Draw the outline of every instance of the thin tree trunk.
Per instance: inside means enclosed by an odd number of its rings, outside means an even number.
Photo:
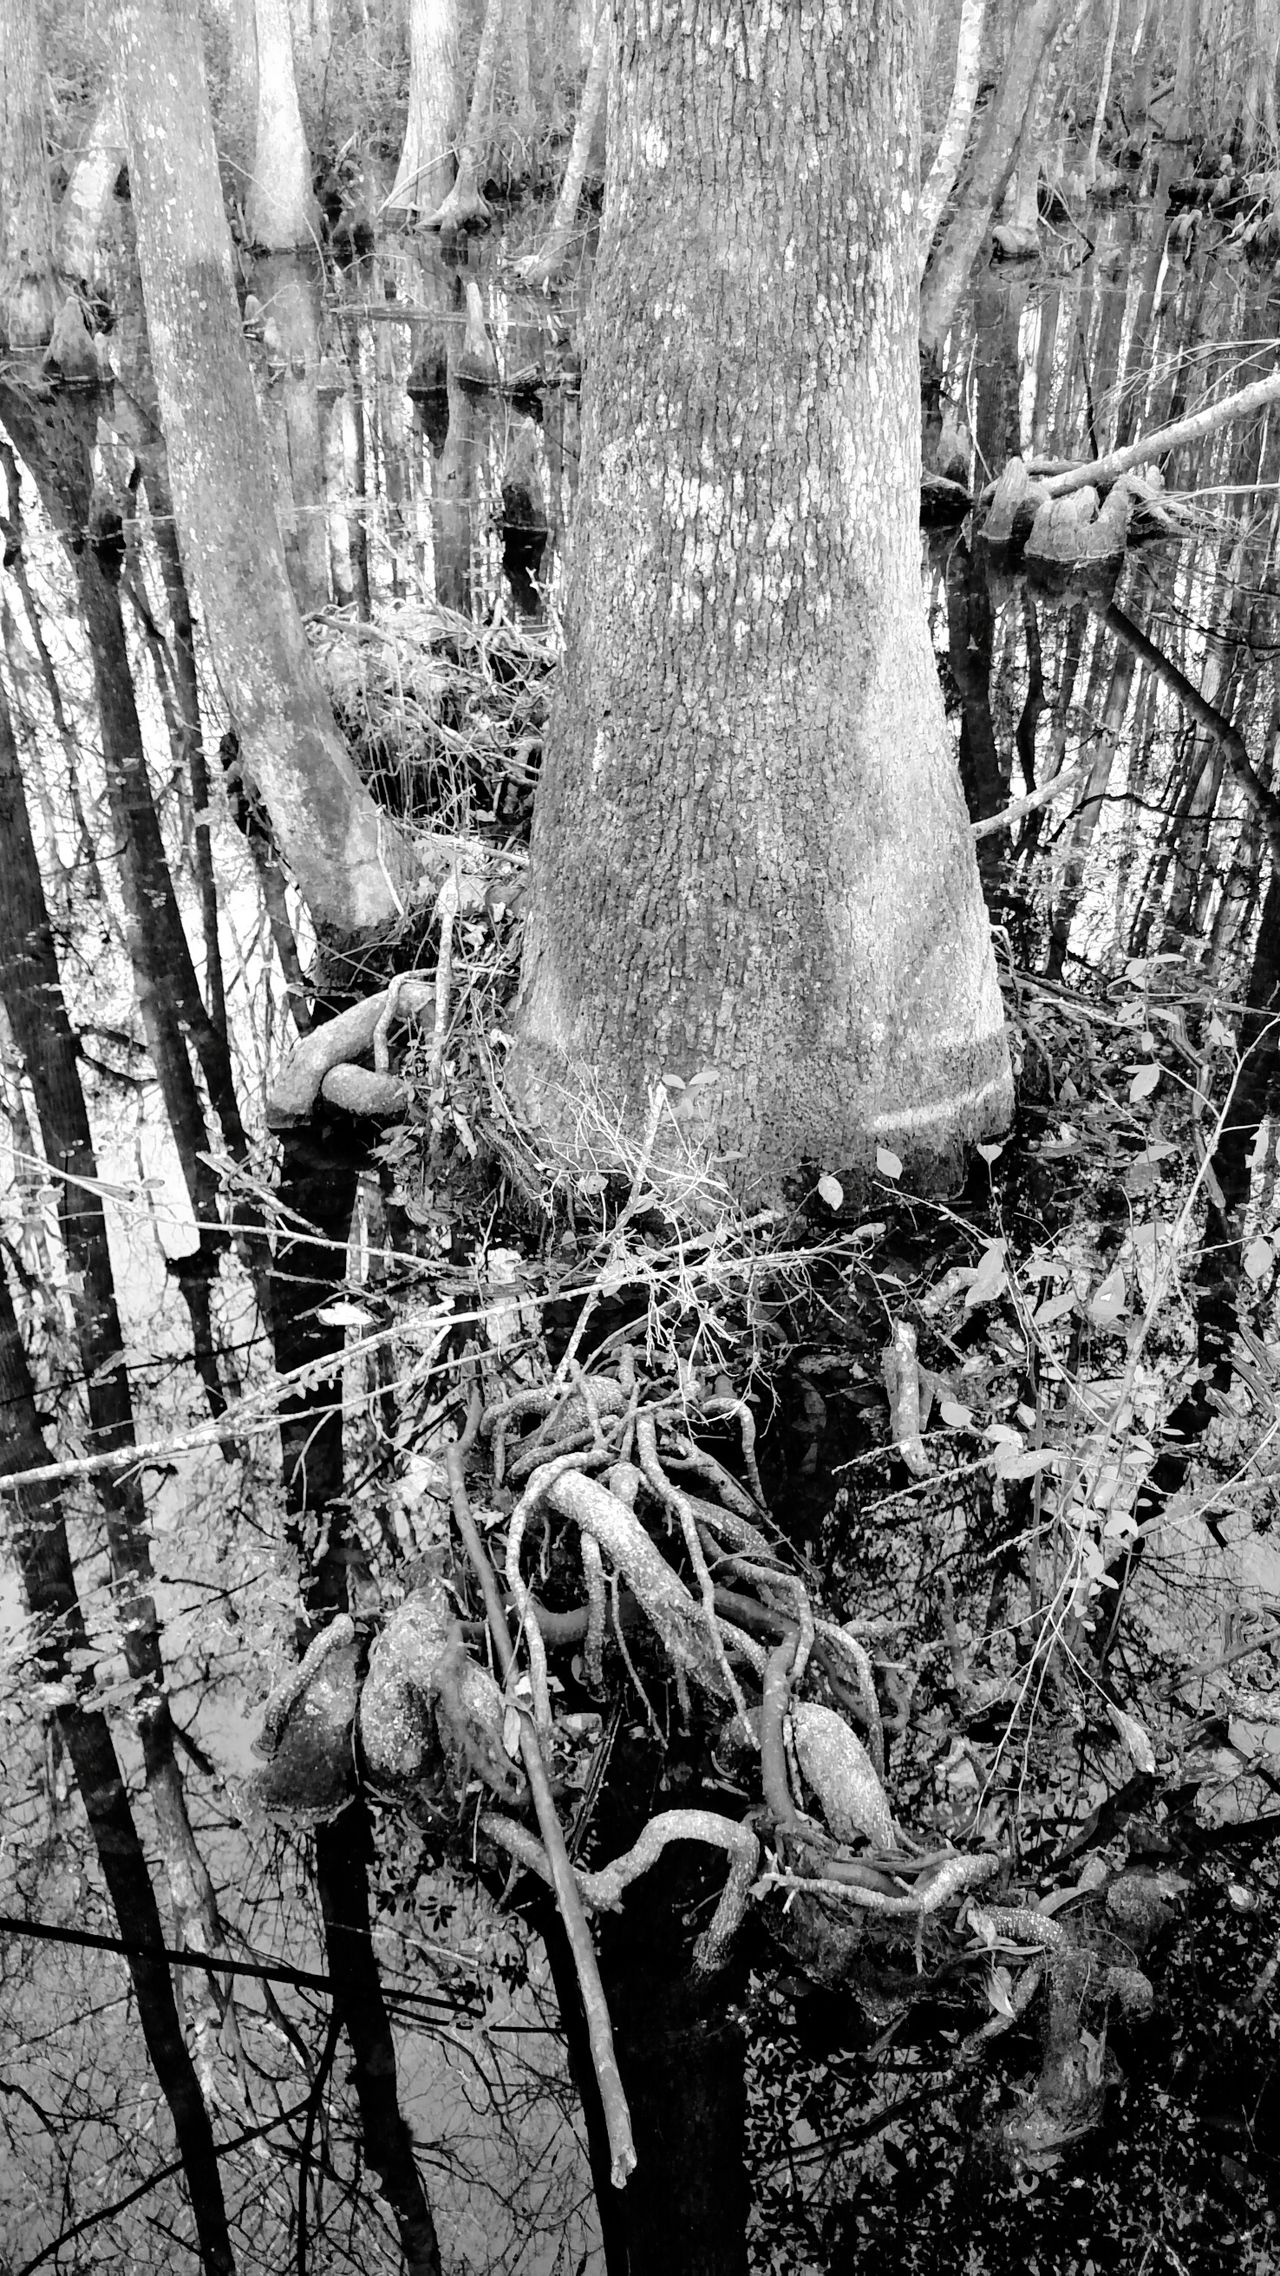
[[[441,882],[463,848],[431,837],[416,837],[412,851],[366,791],[337,731],[289,587],[234,288],[197,28],[189,0],[114,0],[111,20],[129,131],[131,182],[152,352],[185,569],[203,618],[211,656],[240,737],[245,765],[270,815],[277,840],[313,915],[346,932],[401,917],[407,892]]]
[[[41,347],[50,339],[61,296],[55,282],[53,256],[53,222],[44,131],[44,76],[35,0],[6,0],[0,55],[0,344],[19,354]]]
[[[486,150],[508,0],[487,0],[476,66],[472,97],[459,145],[456,181],[438,208],[423,220],[422,227],[457,232],[486,224],[490,210],[480,190],[480,170]]]
[[[254,242],[270,251],[292,250],[315,242],[317,221],[309,154],[298,101],[288,0],[255,0],[257,59],[257,112],[253,176],[245,200],[246,219]]]
[[[1114,762],[1131,689],[1135,658],[1128,650],[1115,661],[1103,716],[1094,740],[1094,752],[1085,792],[1073,820],[1060,884],[1051,913],[1049,953],[1046,969],[1049,979],[1061,980],[1072,925],[1081,899],[1089,851],[1101,813]]]
[[[1090,144],[1085,164],[1085,187],[1091,190],[1096,180],[1100,146],[1109,94],[1120,15],[1120,0],[1112,0],[1110,19]]]
[[[954,185],[966,147],[978,89],[982,32],[987,0],[962,0],[953,90],[943,133],[921,193],[918,233],[921,267],[925,266],[942,211]]]
[[[322,274],[318,257],[310,251],[272,253],[255,263],[254,282],[258,296],[271,315],[273,347],[283,367],[273,373],[267,394],[277,426],[277,457],[285,493],[278,501],[292,585],[299,609],[304,614],[327,607],[330,598],[323,459],[318,388],[321,358],[320,333]]]
[[[75,160],[57,211],[57,242],[59,266],[68,277],[91,290],[97,282],[104,225],[127,154],[123,118],[115,77],[108,82],[86,137]]]
[[[956,211],[927,268],[921,293],[920,338],[923,354],[936,361],[985,234],[1012,170],[1019,138],[1050,43],[1059,31],[1067,0],[1027,0],[1013,26],[1005,70],[978,142],[970,174],[961,191]]]
[[[537,254],[523,257],[513,264],[515,273],[526,286],[546,284],[560,270],[572,236],[582,186],[605,95],[613,20],[610,0],[599,0],[590,62],[565,172],[545,241]]]
[[[454,176],[453,147],[460,104],[458,0],[410,0],[410,81],[405,135],[395,181],[386,205],[418,215],[438,211],[448,195]]]
[[[1190,718],[1219,742],[1236,781],[1265,830],[1273,859],[1280,862],[1280,795],[1261,780],[1251,761],[1242,736],[1132,620],[1113,603],[1105,612],[1105,623],[1152,669],[1179,700]]]
[[[31,951],[49,936],[6,708],[0,712],[0,849],[10,858],[0,909],[18,930],[19,952],[5,942],[6,1003],[17,1027],[28,1028],[27,1007],[42,1031],[25,1036],[28,1071],[42,1074],[42,1054],[61,1060],[63,1081],[41,1088],[45,1108],[70,1114],[62,1129],[52,1118],[43,1131],[49,1162],[78,1164],[64,1188],[62,1214],[69,1266],[80,1287],[78,1306],[90,1417],[99,1446],[128,1443],[133,1434],[99,1197],[88,1183],[94,1168],[75,1068],[75,1044],[63,1012],[56,972],[32,985]],[[104,1716],[65,1703],[56,1710],[121,1933],[135,1947],[128,1961],[147,2047],[174,2123],[198,2232],[202,2267],[212,2276],[230,2276],[234,2268],[211,2125],[178,2017],[153,1887]],[[154,1763],[157,1812],[171,1860],[177,1865],[176,1839],[212,1914],[212,1893],[181,1802],[158,1644],[139,1484],[107,1472],[100,1478],[125,1655],[139,1688],[138,1716],[150,1773]],[[12,1539],[29,1609],[42,1626],[45,1664],[63,1699],[74,1702],[79,1680],[70,1672],[91,1662],[57,1490],[48,1486],[17,1489]],[[0,1404],[8,1426],[0,1451],[0,1476],[46,1465],[49,1455],[36,1417],[35,1394],[5,1275],[0,1269]],[[179,1906],[186,1933],[199,1932],[199,1906]]]

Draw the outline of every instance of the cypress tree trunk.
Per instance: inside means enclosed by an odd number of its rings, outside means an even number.
[[[914,14],[883,1],[797,0],[783,11],[678,0],[621,0],[613,75],[605,225],[590,317],[580,507],[569,593],[567,657],[539,795],[514,1091],[555,1143],[596,1160],[634,1148],[658,1077],[709,1078],[683,1096],[686,1133],[722,1157],[740,1193],[769,1193],[803,1162],[857,1170],[889,1146],[921,1177],[950,1172],[960,1141],[1001,1127],[1011,1104],[1008,1065],[986,920],[921,600],[918,529],[920,425],[917,353],[918,36]]]

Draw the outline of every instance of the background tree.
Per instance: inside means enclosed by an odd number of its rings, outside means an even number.
[[[453,181],[453,145],[460,105],[458,0],[409,0],[410,69],[407,118],[400,159],[388,206],[421,215],[432,213],[442,206]]]
[[[256,128],[253,173],[245,201],[246,219],[255,242],[275,252],[311,242],[316,228],[316,206],[311,185],[311,164],[298,101],[289,0],[255,0],[257,71]]]
[[[43,70],[34,0],[17,0],[7,15],[0,50],[0,323],[5,343],[14,351],[45,343],[50,336],[58,299],[47,256],[52,238],[52,208],[44,138]]]
[[[129,140],[131,181],[149,333],[185,569],[203,612],[211,656],[242,743],[245,764],[268,807],[277,840],[315,917],[350,932],[400,914],[413,868],[406,849],[364,788],[334,724],[289,587],[263,439],[238,317],[197,22],[185,0],[119,0],[113,21]]]
[[[753,21],[629,0],[618,20],[604,227],[589,320],[581,493],[567,606],[568,650],[536,808],[516,1083],[527,1112],[577,1155],[638,1141],[652,1085],[678,1077],[689,1132],[729,1161],[739,1189],[761,1191],[808,1159],[829,1168],[870,1162],[879,1144],[925,1168],[1005,1121],[1011,1092],[990,946],[920,596],[917,547],[919,435],[914,227],[919,105],[915,32],[883,6],[848,12],[811,0],[766,34]]]

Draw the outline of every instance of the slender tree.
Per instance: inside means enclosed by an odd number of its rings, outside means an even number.
[[[992,101],[950,223],[929,261],[921,294],[920,339],[926,355],[937,358],[992,215],[1012,172],[1018,145],[1045,57],[1073,0],[1023,0],[1014,20],[1004,72]]]
[[[12,0],[6,11],[0,47],[0,342],[16,351],[43,345],[51,335],[58,299],[48,255],[52,237],[52,212],[44,137],[42,64],[34,0]]]
[[[212,660],[238,731],[244,764],[269,812],[278,843],[315,918],[342,930],[359,930],[401,915],[417,873],[439,883],[459,849],[443,841],[420,840],[409,850],[363,787],[333,721],[289,586],[266,454],[234,291],[229,236],[221,198],[197,19],[190,0],[116,0],[111,17],[129,140],[131,186],[152,355],[185,571],[202,615]]]
[[[255,242],[272,251],[283,251],[314,242],[317,212],[311,184],[311,165],[297,94],[289,0],[255,0],[257,59],[256,135],[253,174],[246,199],[246,218]]]
[[[442,207],[453,182],[453,147],[460,105],[458,0],[409,0],[410,70],[408,109],[404,138],[396,179],[386,204],[414,215],[427,215]]]
[[[486,225],[490,210],[480,188],[480,171],[493,104],[499,58],[511,0],[486,0],[471,100],[458,145],[456,180],[439,207],[424,218],[423,227],[445,230],[463,230]]]
[[[587,166],[604,106],[613,13],[606,0],[598,0],[589,65],[566,167],[547,234],[537,253],[525,256],[515,264],[516,273],[526,285],[547,284],[563,264],[570,243]]]
[[[882,1146],[926,1174],[1007,1117],[1010,1079],[990,945],[921,599],[917,539],[920,439],[916,329],[917,23],[883,0],[853,13],[833,0],[801,0],[781,18],[627,0],[618,17],[605,221],[590,322],[581,491],[562,682],[534,823],[533,883],[514,1081],[529,1113],[572,1153],[635,1152],[658,1078],[678,1078],[686,1134],[711,1146],[741,1191],[769,1190],[802,1163],[868,1166]]]

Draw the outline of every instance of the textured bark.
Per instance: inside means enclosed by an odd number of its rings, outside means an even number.
[[[316,211],[311,182],[311,164],[298,101],[288,0],[255,0],[257,59],[256,133],[253,175],[245,200],[247,222],[255,242],[271,251],[291,250],[315,242]]]
[[[512,1088],[556,1142],[582,1157],[632,1152],[657,1078],[715,1073],[689,1095],[688,1135],[731,1161],[735,1187],[771,1191],[805,1161],[855,1168],[889,1146],[924,1176],[1006,1120],[1011,1087],[989,939],[922,606],[918,553],[919,432],[914,219],[918,121],[914,17],[893,6],[806,0],[758,25],[722,5],[627,0],[618,22],[604,231],[590,320],[579,519],[568,606],[568,649],[535,820],[532,900]]]
[[[0,341],[14,351],[42,345],[49,339],[58,305],[53,268],[53,223],[44,135],[42,65],[34,0],[6,0],[0,43]]]
[[[118,0],[111,17],[129,134],[130,174],[151,347],[184,562],[222,688],[240,736],[245,763],[269,811],[278,843],[314,916],[349,931],[389,921],[402,910],[407,853],[363,787],[336,729],[289,587],[266,456],[236,304],[197,29],[186,0]]]
[[[403,145],[395,182],[387,204],[417,214],[431,213],[443,203],[453,181],[453,147],[460,108],[458,0],[410,0],[410,72],[408,110]]]

